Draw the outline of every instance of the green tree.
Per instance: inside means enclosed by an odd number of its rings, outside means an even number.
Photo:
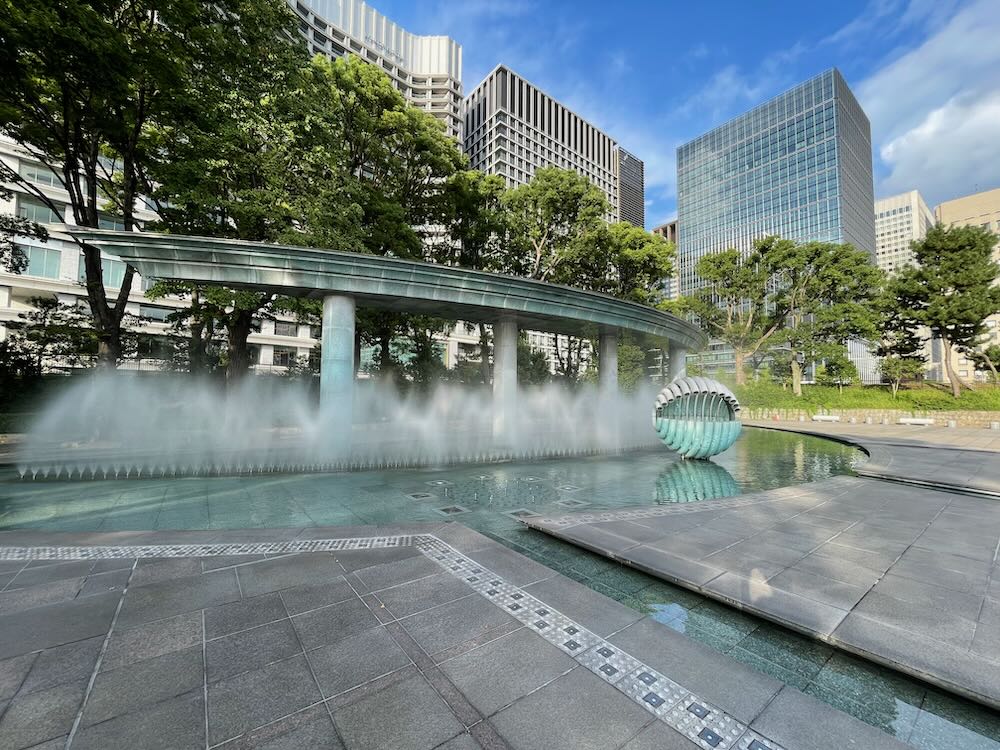
[[[817,382],[822,385],[836,385],[839,391],[843,393],[843,387],[857,381],[859,376],[856,366],[850,359],[845,347],[838,345],[832,345],[823,354],[822,363],[817,374]]]
[[[520,332],[517,347],[517,376],[519,385],[541,385],[550,381],[551,377],[548,359],[545,352],[531,347],[525,332]]]
[[[24,353],[30,363],[28,374],[32,377],[40,377],[45,371],[48,361],[57,360],[70,364],[79,364],[84,356],[92,354],[96,349],[96,338],[89,315],[78,306],[61,304],[55,297],[31,297],[31,310],[18,315],[19,320],[8,324],[15,347]]]
[[[971,350],[967,354],[974,362],[976,368],[982,372],[989,372],[994,384],[1000,383],[1000,374],[997,373],[1000,368],[1000,346],[992,344],[985,347]]]
[[[659,304],[663,298],[663,281],[673,273],[674,246],[662,237],[627,223],[620,222],[606,225],[601,223],[581,234],[576,241],[569,243],[562,261],[551,280],[651,306]]]
[[[919,379],[923,374],[925,366],[924,339],[920,334],[920,325],[914,316],[914,311],[900,306],[894,292],[894,283],[890,280],[885,286],[875,305],[875,311],[878,322],[879,340],[876,353],[880,359],[879,367],[882,378],[889,381],[894,400],[903,381]]]
[[[901,356],[897,354],[890,354],[880,359],[879,367],[882,378],[889,381],[894,400],[897,396],[901,383],[907,380],[915,380],[921,377],[924,371],[924,361],[918,358]]]
[[[712,335],[733,348],[736,367],[736,384],[746,383],[746,361],[767,349],[784,349],[790,363],[793,389],[796,395],[801,395],[802,366],[818,360],[830,345],[843,346],[849,338],[874,336],[877,321],[872,307],[880,288],[881,276],[866,254],[848,245],[816,242],[799,243],[771,236],[755,241],[751,252],[745,256],[734,248],[705,256],[698,261],[696,271],[705,284],[698,292],[682,301],[682,309],[694,313]]]
[[[793,392],[797,397],[802,395],[801,383],[803,367],[831,356],[834,368],[842,374],[847,370],[842,358],[848,339],[873,339],[878,329],[877,303],[884,279],[882,272],[872,264],[869,254],[846,244],[808,242],[800,244],[781,244],[772,259],[778,272],[777,289],[773,299],[774,308],[783,321],[783,327],[777,338],[787,346],[790,356]]]
[[[916,323],[929,329],[933,337],[940,339],[943,346],[944,362],[953,397],[959,397],[962,386],[969,387],[955,372],[952,361],[952,351],[967,351],[974,348],[985,332],[985,320],[1000,310],[1000,287],[995,286],[1000,267],[991,257],[998,238],[988,230],[972,226],[948,227],[939,224],[930,229],[923,240],[911,244],[917,265],[904,268],[887,286],[892,309],[903,311]]]
[[[117,213],[128,230],[135,226],[134,210],[148,164],[160,157],[150,138],[150,126],[185,103],[191,109],[207,106],[211,101],[191,98],[191,76],[211,75],[222,81],[238,82],[240,71],[262,62],[246,63],[246,49],[265,51],[294,33],[290,11],[278,0],[221,0],[209,4],[179,0],[113,0],[99,4],[82,0],[41,0],[25,3],[4,0],[0,20],[0,69],[0,130],[56,175],[69,196],[69,211],[78,226],[98,228],[102,211]],[[84,261],[87,293],[102,366],[114,367],[122,353],[123,318],[135,269],[127,265],[120,290],[105,290],[99,249],[79,242]],[[3,165],[0,179],[18,184],[60,216],[65,208],[51,200],[38,185]]]
[[[647,379],[646,372],[646,352],[636,342],[626,339],[619,344],[618,351],[618,381],[619,389],[626,393],[634,392]]]
[[[575,249],[579,255],[580,244],[602,227],[604,218],[609,212],[609,206],[603,193],[584,176],[573,171],[552,167],[543,167],[536,170],[531,182],[509,191],[504,197],[504,203],[509,214],[509,232],[506,243],[505,257],[498,262],[498,270],[533,279],[552,280],[560,274],[563,266]]]
[[[772,236],[754,242],[752,250],[747,256],[733,248],[703,256],[696,265],[696,272],[704,285],[694,294],[682,298],[677,306],[678,312],[693,314],[712,337],[719,339],[733,349],[736,369],[735,375],[737,386],[746,383],[745,363],[748,358],[769,345],[784,323],[784,308],[777,308],[773,296],[779,270],[774,259],[780,249],[795,244]]]
[[[448,179],[443,196],[444,202],[444,224],[447,229],[445,240],[436,246],[432,257],[436,262],[480,270],[491,271],[499,268],[504,239],[507,233],[507,213],[503,198],[506,191],[505,179],[498,175],[487,175],[475,170],[460,170]],[[490,337],[487,325],[478,322],[480,356],[479,369],[482,383],[490,383],[490,366],[489,357]]]
[[[443,345],[440,339],[451,327],[450,322],[430,316],[414,315],[408,317],[406,337],[402,343],[405,354],[406,363],[403,370],[410,381],[419,386],[425,388],[435,381],[441,379],[447,370],[443,360]]]

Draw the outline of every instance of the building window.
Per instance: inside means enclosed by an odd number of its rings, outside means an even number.
[[[102,214],[99,217],[99,228],[101,229],[119,231],[125,231],[126,228],[123,220],[119,218]]]
[[[287,336],[296,337],[298,334],[298,324],[294,322],[276,321],[274,333],[279,336]]]
[[[173,308],[147,305],[140,305],[140,317],[148,320],[160,322],[166,322],[167,318],[172,312]]]
[[[26,179],[32,182],[52,187],[62,187],[62,183],[56,174],[46,167],[29,163],[21,163],[19,169],[19,174]]]
[[[277,366],[289,367],[295,364],[298,356],[297,348],[276,346],[273,349],[273,364]]]
[[[50,209],[47,205],[35,200],[21,196],[18,196],[18,215],[31,221],[44,224],[63,223],[63,219],[61,215]]]
[[[27,267],[23,275],[54,279],[59,277],[61,254],[59,250],[34,246],[18,246],[27,259]]]
[[[124,279],[126,264],[122,261],[102,257],[101,261],[102,267],[103,283],[106,288],[113,289],[119,289]],[[78,277],[81,284],[86,284],[86,273],[85,260],[82,253],[79,258],[79,272]]]

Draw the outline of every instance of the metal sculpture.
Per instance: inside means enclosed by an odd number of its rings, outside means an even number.
[[[682,377],[674,380],[658,394],[653,415],[653,425],[663,443],[685,458],[703,459],[720,453],[732,446],[741,433],[741,424],[738,417],[740,409],[739,402],[730,390],[716,380],[700,377]]]

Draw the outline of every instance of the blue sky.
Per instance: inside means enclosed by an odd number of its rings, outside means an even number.
[[[943,199],[1000,186],[1000,0],[884,0],[824,2],[687,2],[553,0],[370,0],[371,5],[414,33],[450,35],[463,45],[465,89],[470,91],[498,62],[503,62],[600,127],[646,162],[647,226],[675,217],[675,147],[830,66],[839,67],[872,121],[876,197],[918,188],[932,207]]]

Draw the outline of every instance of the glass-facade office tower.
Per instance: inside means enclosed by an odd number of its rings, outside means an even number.
[[[838,70],[832,68],[678,148],[678,263],[680,294],[689,294],[700,285],[694,270],[700,256],[733,247],[748,253],[754,240],[771,234],[798,241],[824,241],[848,243],[875,256],[875,240],[871,137],[869,121]]]

